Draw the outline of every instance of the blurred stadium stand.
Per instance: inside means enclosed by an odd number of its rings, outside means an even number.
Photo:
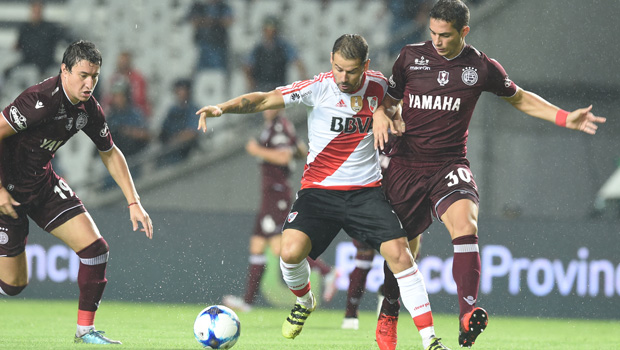
[[[482,95],[470,128],[469,156],[482,196],[482,213],[497,217],[582,217],[593,207],[597,191],[615,170],[619,147],[619,125],[610,117],[619,107],[613,92],[618,90],[617,73],[610,70],[620,50],[599,39],[601,32],[614,32],[613,22],[603,20],[608,13],[620,13],[620,2],[599,2],[588,4],[573,0],[561,8],[552,0],[532,1],[495,0],[470,2],[472,31],[466,41],[502,63],[515,82],[566,109],[575,109],[593,102],[596,114],[609,117],[596,138],[559,129],[524,116],[499,99],[487,94]],[[71,26],[72,31],[97,44],[103,53],[102,82],[111,73],[118,53],[127,48],[134,52],[134,63],[149,79],[150,97],[154,104],[153,131],[157,131],[172,97],[170,87],[175,79],[191,75],[196,56],[191,26],[184,18],[192,1],[186,0],[48,0],[45,12],[46,18]],[[246,82],[239,65],[259,38],[263,16],[276,13],[281,17],[287,38],[296,44],[310,74],[330,70],[328,55],[336,37],[343,33],[353,32],[365,35],[371,47],[371,67],[389,76],[394,58],[385,53],[390,40],[389,17],[381,1],[359,0],[229,0],[235,12],[235,22],[230,30],[231,56],[231,75],[206,70],[194,77],[196,100],[199,105],[213,103],[246,92]],[[244,142],[255,133],[256,124],[244,122],[245,116],[230,116],[210,121],[209,127],[214,129],[203,140],[200,151],[178,167],[154,171],[153,156],[163,151],[156,143],[138,160],[146,170],[137,183],[147,207],[168,205],[181,208],[212,209],[218,207],[197,194],[193,187],[217,181],[246,182],[253,187],[257,179],[256,166],[243,151]],[[105,171],[97,158],[93,160],[90,140],[77,136],[70,144],[60,149],[57,163],[61,172],[91,209],[117,202],[122,196],[118,190],[101,192],[97,186]],[[0,0],[0,70],[16,60],[12,47],[18,24],[28,17],[28,2]],[[226,198],[232,210],[251,211],[258,201],[258,191],[235,201],[223,190],[214,189],[211,198]],[[15,82],[0,82],[0,101],[3,107],[26,86]],[[305,113],[302,109],[288,112],[304,136]],[[226,174],[229,167],[236,169],[235,173],[218,181],[206,174]],[[289,76],[295,80],[297,72],[291,68]],[[171,185],[179,196],[170,196]],[[573,23],[583,23],[576,31]],[[292,181],[299,182],[297,173]],[[29,81],[25,72],[23,82]]]

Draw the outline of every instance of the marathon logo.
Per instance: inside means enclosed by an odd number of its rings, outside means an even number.
[[[10,113],[10,117],[18,131],[25,130],[27,127],[27,123],[26,119],[21,113],[16,106],[11,106],[9,113]]]

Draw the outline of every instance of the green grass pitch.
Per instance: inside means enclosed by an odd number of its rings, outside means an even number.
[[[282,323],[290,310],[284,309],[258,308],[248,313],[238,313],[241,320],[241,337],[233,349],[238,350],[286,349],[303,350],[331,349],[346,350],[378,349],[374,339],[376,317],[373,312],[362,312],[360,316],[360,331],[339,330],[344,312],[340,310],[321,310],[320,306],[310,317],[302,333],[295,340],[288,340],[282,337],[280,331]],[[549,319],[494,316],[491,312],[489,327],[480,337],[472,349],[543,349],[547,350],[598,349],[620,349],[620,320]],[[192,330],[195,317],[206,305],[111,302],[104,301],[96,317],[96,325],[99,330],[104,330],[109,337],[123,341],[122,349],[201,349],[200,345],[195,341]],[[26,300],[15,298],[0,298],[0,349],[61,349],[98,348],[102,346],[73,344],[77,309],[77,301]],[[453,349],[458,349],[456,315],[435,315],[435,328],[445,345]],[[402,312],[399,324],[399,343],[397,349],[422,349],[420,338],[406,312]]]

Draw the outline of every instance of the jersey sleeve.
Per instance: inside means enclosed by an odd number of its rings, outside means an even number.
[[[397,100],[403,100],[406,83],[406,77],[403,68],[405,60],[406,52],[406,45],[401,51],[394,64],[392,68],[392,74],[388,80],[388,87],[387,94],[393,98]]]
[[[113,147],[113,140],[105,118],[104,112],[98,102],[93,99],[94,105],[91,112],[88,114],[93,116],[89,121],[89,122],[82,130],[86,133],[96,146],[99,151],[107,152]]]
[[[293,105],[302,104],[311,107],[315,106],[315,100],[320,93],[320,84],[317,83],[319,78],[318,76],[313,80],[308,80],[298,81],[282,87],[276,88],[281,91],[286,108]]]
[[[488,74],[487,88],[486,90],[497,95],[501,97],[509,97],[515,95],[517,91],[517,85],[513,81],[509,79],[508,75],[502,66],[499,62],[491,58],[487,58]]]
[[[49,112],[49,109],[44,107],[48,104],[48,100],[43,98],[43,96],[35,92],[24,92],[18,96],[15,100],[4,109],[2,113],[4,117],[12,128],[18,133],[35,126],[43,121],[46,116]]]

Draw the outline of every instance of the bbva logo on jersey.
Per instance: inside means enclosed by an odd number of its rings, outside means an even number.
[[[372,117],[348,117],[344,118],[340,117],[332,117],[330,131],[337,132],[342,132],[347,134],[358,133],[366,134],[372,127]]]

